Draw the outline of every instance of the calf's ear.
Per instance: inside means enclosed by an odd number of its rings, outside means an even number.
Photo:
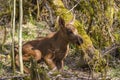
[[[65,22],[63,18],[59,17],[59,22],[58,20],[60,28],[64,28],[65,26]]]

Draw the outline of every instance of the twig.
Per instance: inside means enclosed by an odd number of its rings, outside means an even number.
[[[77,4],[72,7],[68,12],[65,13],[68,13],[70,12],[79,4],[80,0],[79,0],[79,2],[77,2]]]
[[[107,55],[108,53],[120,47],[120,45],[117,45],[113,46],[107,50],[106,49],[103,53],[103,56]]]

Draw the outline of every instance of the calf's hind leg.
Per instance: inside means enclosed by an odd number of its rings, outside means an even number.
[[[22,57],[23,59],[23,63],[24,61],[27,62],[31,60],[29,59],[33,56],[35,59],[37,61],[41,59],[41,54],[39,50],[33,50],[35,51],[30,51],[34,53],[29,53],[32,55],[26,54],[25,53]],[[20,66],[19,61],[19,57],[20,56],[16,55],[16,65],[19,67]],[[29,67],[28,69],[27,67],[23,65],[23,66],[25,73],[30,73]]]
[[[19,61],[19,57],[17,53],[16,58],[16,65],[19,67],[20,66]],[[23,61],[29,61],[30,57],[31,56],[23,56]],[[30,71],[27,67],[23,65],[23,66],[25,73],[30,73]]]

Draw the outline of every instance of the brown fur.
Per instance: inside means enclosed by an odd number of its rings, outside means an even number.
[[[69,45],[69,43],[71,43],[79,45],[83,43],[83,41],[79,34],[78,36],[78,34],[77,31],[71,23],[71,22],[67,24],[65,24],[65,21],[61,18],[59,18],[59,24],[60,28],[58,32],[54,33],[51,34],[44,38],[39,38],[41,39],[29,41],[23,45],[22,51],[23,55],[23,61],[29,61],[30,57],[33,56],[34,56],[34,58],[38,61],[42,59],[44,60],[51,70],[52,69],[56,69],[61,70],[63,67],[64,62],[63,64],[63,62],[64,58],[68,55]],[[19,66],[19,61],[18,63],[19,59],[18,54],[16,56],[16,65]],[[27,73],[29,73],[29,69],[24,66],[24,71]]]

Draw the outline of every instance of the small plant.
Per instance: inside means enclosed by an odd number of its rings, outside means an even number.
[[[0,75],[2,72],[3,64],[0,60]]]
[[[118,65],[114,68],[111,69],[110,74],[111,78],[120,78],[120,64]]]

